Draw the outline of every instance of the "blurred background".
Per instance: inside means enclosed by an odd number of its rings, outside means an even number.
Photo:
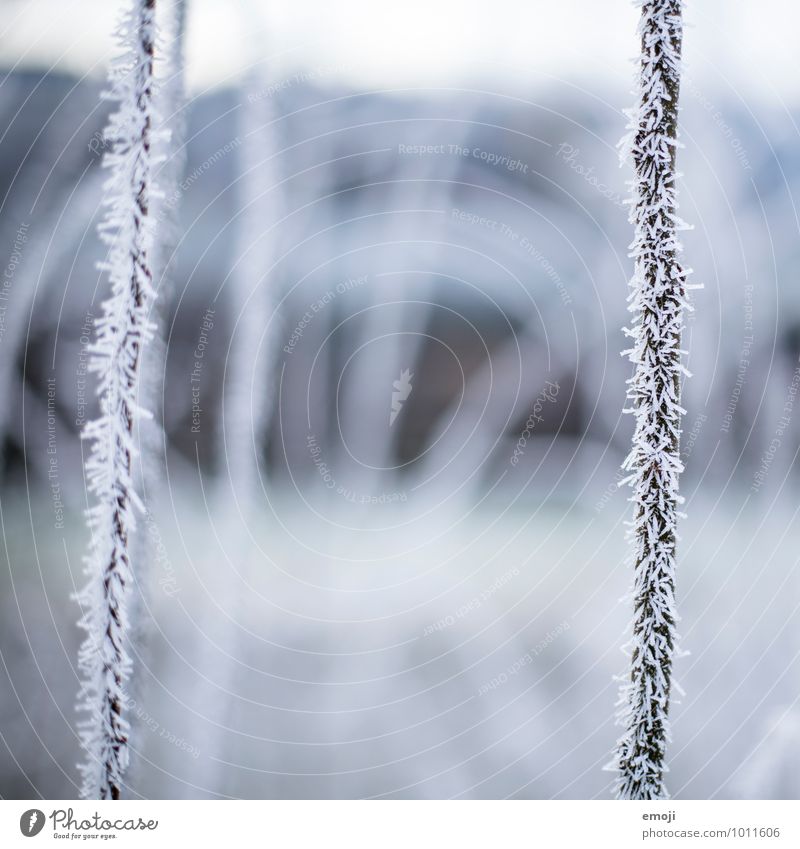
[[[139,481],[146,508],[136,541],[135,667],[127,698],[134,738],[128,797],[607,798],[617,675],[625,669],[628,495],[618,471],[633,429],[625,407],[628,260],[627,178],[617,147],[632,100],[637,10],[628,0],[476,4],[186,2],[184,13],[162,2],[161,107],[165,129],[156,211],[159,338],[146,355],[143,405],[156,413],[140,435]],[[785,0],[731,4],[716,0],[688,6],[679,159],[685,258],[697,285],[687,319],[683,490],[686,500],[677,578],[684,656],[677,661],[669,787],[679,798],[800,798],[800,571],[797,567],[800,425],[800,217],[800,76],[793,39],[800,13]],[[87,347],[108,283],[100,271],[106,73],[122,3],[4,0],[0,47],[0,435],[3,450],[0,498],[0,796],[70,798],[77,795],[77,602],[88,535],[81,427],[96,411]],[[182,101],[178,57],[185,47],[187,95]]]

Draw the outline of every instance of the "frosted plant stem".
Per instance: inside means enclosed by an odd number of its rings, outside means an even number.
[[[98,375],[99,417],[87,424],[83,435],[92,442],[86,469],[89,490],[95,501],[88,514],[92,545],[86,560],[88,583],[81,597],[84,612],[80,624],[88,632],[78,657],[83,678],[78,707],[90,714],[80,725],[86,761],[81,765],[83,798],[119,799],[128,762],[129,725],[124,715],[125,684],[130,675],[128,604],[134,575],[130,558],[131,537],[135,527],[134,509],[142,508],[132,482],[135,426],[141,412],[137,404],[141,350],[153,333],[149,318],[154,294],[150,261],[152,250],[152,224],[150,208],[153,199],[152,172],[154,165],[153,61],[155,38],[155,0],[134,0],[119,32],[125,52],[111,67],[109,98],[118,102],[118,109],[111,115],[106,133],[110,146],[102,163],[111,171],[105,189],[106,215],[98,230],[110,251],[101,269],[108,273],[112,291],[96,324],[96,338],[90,349],[90,370]]]
[[[666,799],[664,753],[670,736],[668,715],[677,617],[674,598],[676,530],[680,502],[679,479],[682,467],[679,450],[682,410],[680,405],[681,341],[687,272],[679,265],[680,246],[676,231],[684,226],[676,216],[675,164],[682,33],[682,0],[638,0],[642,12],[639,28],[642,49],[637,108],[633,111],[626,148],[631,151],[635,174],[630,219],[636,230],[631,248],[636,267],[630,284],[629,309],[634,315],[633,326],[625,332],[633,339],[633,347],[625,352],[636,367],[628,385],[629,412],[636,417],[632,448],[623,465],[632,489],[633,519],[629,533],[634,567],[632,639],[628,646],[631,670],[621,686],[618,720],[625,730],[616,747],[617,797],[627,799]]]

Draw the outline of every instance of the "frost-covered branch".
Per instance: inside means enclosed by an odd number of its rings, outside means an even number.
[[[621,687],[618,720],[625,730],[617,745],[614,764],[618,771],[617,798],[654,799],[667,797],[663,779],[665,748],[670,736],[668,716],[677,619],[674,597],[676,530],[679,503],[679,476],[682,470],[679,449],[682,409],[680,405],[681,343],[687,272],[680,267],[677,231],[683,226],[676,214],[676,153],[682,31],[682,0],[637,0],[641,8],[640,32],[642,48],[637,109],[633,111],[627,148],[631,151],[634,169],[631,221],[636,227],[631,256],[636,260],[628,306],[635,318],[627,334],[633,338],[633,347],[625,352],[636,367],[628,387],[629,410],[636,417],[632,448],[624,463],[633,492],[634,515],[630,532],[634,570],[633,597],[634,607],[633,634],[629,647],[631,668]]]
[[[86,560],[89,582],[81,597],[84,612],[80,624],[88,632],[78,657],[83,675],[79,707],[90,714],[80,725],[86,758],[80,769],[83,777],[82,794],[85,798],[118,799],[128,761],[129,726],[124,714],[124,684],[130,673],[127,605],[134,577],[129,554],[135,523],[134,510],[142,505],[132,486],[133,430],[141,412],[137,404],[141,352],[152,332],[149,316],[154,295],[150,262],[153,238],[152,214],[154,153],[153,67],[155,36],[155,0],[134,0],[119,32],[125,53],[111,67],[109,98],[119,103],[106,130],[109,146],[103,163],[111,172],[105,187],[106,214],[98,229],[109,250],[101,269],[108,273],[112,291],[96,324],[96,338],[91,348],[90,370],[98,375],[99,417],[87,425],[83,436],[92,442],[86,467],[89,489],[96,502],[88,511],[92,545]]]

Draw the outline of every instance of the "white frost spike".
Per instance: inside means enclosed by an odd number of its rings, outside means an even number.
[[[636,227],[631,256],[636,260],[628,306],[635,318],[629,333],[635,343],[626,353],[636,367],[628,385],[629,411],[636,417],[632,448],[623,465],[633,492],[634,516],[629,533],[632,544],[634,617],[631,642],[625,647],[630,657],[630,671],[622,681],[617,722],[626,729],[617,744],[613,766],[618,772],[616,796],[625,799],[666,799],[664,755],[670,735],[668,716],[673,656],[676,650],[676,615],[674,595],[676,529],[679,512],[680,438],[682,409],[680,405],[681,345],[687,274],[679,263],[680,246],[676,233],[686,227],[677,217],[675,161],[682,38],[682,0],[637,0],[641,10],[639,30],[642,50],[638,82],[638,106],[631,116],[630,134],[622,143],[631,151],[635,174],[630,219]]]
[[[401,371],[399,380],[393,381],[393,387],[389,425],[392,425],[401,411],[403,404],[408,398],[412,390],[411,379],[413,376],[408,369]]]
[[[83,798],[118,799],[128,761],[129,724],[124,716],[124,684],[129,676],[131,663],[126,646],[128,638],[127,606],[133,577],[129,551],[135,524],[134,507],[142,507],[132,484],[133,430],[141,411],[137,405],[140,356],[153,330],[148,318],[154,297],[150,262],[153,238],[150,208],[154,195],[152,176],[154,164],[153,60],[155,39],[155,0],[133,0],[119,33],[124,52],[110,69],[110,91],[104,96],[119,103],[105,130],[109,147],[102,163],[111,171],[103,195],[106,214],[99,228],[101,238],[109,246],[108,259],[100,268],[108,273],[112,291],[96,324],[96,338],[90,349],[90,370],[98,375],[99,418],[87,424],[83,436],[92,442],[86,468],[89,490],[96,501],[87,514],[92,543],[86,561],[88,584],[80,596],[83,612],[80,624],[88,632],[78,656],[83,677],[78,706],[90,714],[81,724],[81,736],[86,758],[81,766]]]

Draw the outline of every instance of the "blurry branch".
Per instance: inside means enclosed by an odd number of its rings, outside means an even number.
[[[221,545],[231,550],[224,555],[228,568],[218,568],[214,590],[215,629],[200,641],[198,667],[216,670],[214,681],[203,676],[194,695],[203,708],[197,732],[204,735],[209,756],[203,760],[197,780],[209,793],[220,776],[215,758],[225,757],[221,728],[229,726],[232,709],[231,693],[236,692],[236,674],[241,667],[240,624],[243,607],[243,585],[248,583],[253,561],[253,522],[257,522],[262,463],[276,407],[280,321],[276,312],[281,290],[276,265],[280,251],[276,248],[284,201],[278,165],[280,152],[276,139],[276,118],[273,98],[264,95],[269,86],[269,63],[261,57],[269,41],[258,10],[247,2],[242,20],[246,34],[255,46],[257,58],[241,89],[238,111],[238,135],[241,139],[237,173],[239,197],[234,266],[221,289],[231,306],[232,327],[223,376],[220,424],[216,446],[215,471],[210,494],[211,520],[221,531]],[[222,723],[207,721],[214,716],[222,717]]]
[[[280,325],[276,312],[280,290],[276,271],[277,249],[277,229],[281,219],[282,196],[277,169],[279,151],[275,141],[275,119],[271,98],[260,95],[266,84],[264,71],[250,74],[239,111],[242,143],[240,172],[238,181],[241,197],[237,234],[236,262],[228,283],[229,299],[232,305],[233,327],[225,367],[219,462],[221,473],[228,475],[234,493],[250,502],[255,496],[260,482],[260,464],[272,423],[276,396],[276,367],[279,349]]]

